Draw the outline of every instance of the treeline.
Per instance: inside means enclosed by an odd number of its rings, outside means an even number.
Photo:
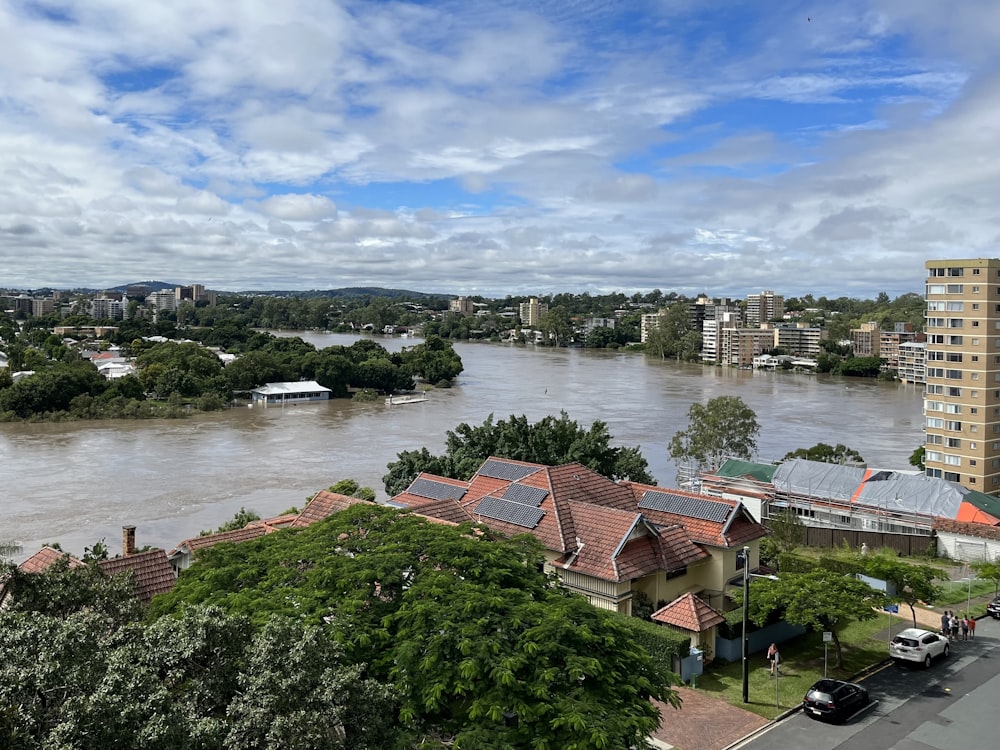
[[[283,530],[254,541],[213,546],[179,577],[176,587],[143,610],[134,599],[131,576],[105,577],[95,565],[71,567],[62,562],[43,574],[4,569],[8,598],[0,613],[0,746],[14,750],[51,748],[147,750],[370,749],[643,747],[661,719],[652,699],[679,706],[670,658],[687,654],[688,639],[658,626],[592,607],[583,597],[566,592],[542,572],[543,550],[531,536],[507,541],[472,523],[452,528],[381,506],[365,503],[301,530]]]
[[[450,343],[434,336],[400,352],[392,353],[376,342],[365,338],[349,346],[338,345],[319,349],[298,337],[283,337],[242,327],[230,321],[213,328],[186,328],[184,340],[153,341],[142,337],[125,340],[138,326],[123,326],[110,339],[121,346],[123,355],[133,357],[137,373],[112,380],[105,379],[92,364],[56,336],[37,328],[27,329],[17,340],[13,365],[0,373],[0,421],[167,417],[181,416],[190,408],[208,411],[221,409],[237,397],[269,382],[313,380],[332,390],[332,397],[346,397],[355,391],[387,393],[415,388],[416,377],[437,385],[446,385],[461,373],[464,365]],[[227,367],[210,347],[217,347],[237,356]],[[13,383],[10,370],[34,370],[34,374]]]

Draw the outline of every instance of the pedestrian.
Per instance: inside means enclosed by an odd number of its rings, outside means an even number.
[[[976,617],[969,617],[969,623],[970,639],[974,639],[975,630],[976,624]]]
[[[964,615],[962,619],[960,624],[962,636],[962,641],[967,641],[969,636],[969,632],[970,628],[969,623],[969,619],[967,615]]]
[[[773,677],[776,671],[779,658],[779,653],[775,643],[771,643],[767,650],[766,657],[769,667],[770,673]]]
[[[861,546],[861,551],[860,553],[862,557],[866,557],[868,553],[868,549],[867,544],[863,542]]]
[[[959,621],[957,617],[953,611],[950,618],[950,627],[951,639],[957,642],[958,638],[959,626]]]
[[[950,615],[949,611],[945,610],[941,616],[941,634],[946,637],[950,637]]]

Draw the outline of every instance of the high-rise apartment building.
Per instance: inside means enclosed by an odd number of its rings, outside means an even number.
[[[782,318],[784,311],[784,299],[782,295],[777,295],[772,291],[762,291],[761,293],[748,295],[746,299],[746,320],[747,326],[753,328],[758,327],[763,323]]]
[[[544,303],[540,303],[537,298],[532,297],[526,302],[520,303],[519,308],[519,317],[523,326],[531,328],[537,327],[540,323],[541,317],[547,313],[549,307]]]
[[[925,420],[925,474],[957,482],[970,489],[994,495],[1000,493],[1000,258],[956,260],[931,260],[926,262],[926,351],[924,412]]]

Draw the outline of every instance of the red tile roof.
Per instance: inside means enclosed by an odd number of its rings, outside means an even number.
[[[653,621],[670,625],[694,632],[702,632],[725,621],[725,617],[721,613],[699,598],[690,593],[687,593],[653,613],[651,617]]]
[[[693,519],[685,517],[655,519],[647,511],[638,509],[639,498],[632,485],[617,483],[577,463],[554,467],[490,457],[488,463],[510,467],[510,476],[524,475],[519,479],[503,479],[478,472],[467,482],[421,473],[418,479],[448,484],[466,490],[460,500],[434,500],[407,490],[391,499],[393,503],[421,514],[458,522],[472,519],[508,536],[531,533],[549,550],[558,554],[555,565],[607,580],[618,581],[640,577],[659,570],[676,570],[709,557],[709,553],[698,546],[685,525]],[[513,484],[544,490],[545,494],[538,507],[543,514],[534,528],[480,515],[476,511],[484,498],[501,498]],[[742,545],[749,532],[753,539],[764,535],[764,530],[747,515],[749,526],[736,510],[738,504],[731,503],[736,534],[728,533]],[[698,530],[720,546],[727,546],[722,531],[725,523]]]
[[[231,542],[240,542],[261,537],[274,530],[265,525],[249,525],[241,529],[205,535],[185,540],[180,543],[169,553],[170,558],[186,551],[196,557],[198,552],[220,543]]]
[[[324,490],[318,491],[290,525],[291,528],[301,528],[326,518],[345,509],[357,504],[370,504],[370,501]]]
[[[47,570],[60,559],[64,558],[68,558],[70,567],[77,567],[83,565],[80,560],[64,552],[60,551],[48,546],[45,546],[18,565],[19,569],[27,573],[40,573]]]
[[[130,555],[98,561],[99,568],[109,576],[129,571],[133,573],[138,599],[148,603],[154,595],[168,591],[174,587],[176,576],[164,550],[156,549]]]

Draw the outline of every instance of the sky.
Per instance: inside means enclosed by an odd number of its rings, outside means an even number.
[[[826,2],[703,0],[429,0],[418,2],[338,2],[334,0],[5,0],[0,3],[0,288],[102,288],[147,280],[203,285],[222,291],[303,290],[374,286],[456,295],[649,292],[739,297],[769,289],[785,296],[871,297],[923,292],[926,259],[997,257],[1000,238],[1000,4],[997,0],[831,0]]]

